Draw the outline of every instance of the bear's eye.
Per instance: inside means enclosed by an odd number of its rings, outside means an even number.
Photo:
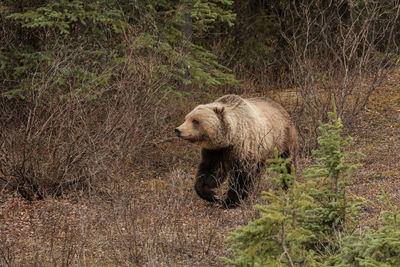
[[[198,125],[199,125],[199,121],[194,119],[192,121],[193,124]]]

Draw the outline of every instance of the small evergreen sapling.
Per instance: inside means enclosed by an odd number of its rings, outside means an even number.
[[[295,171],[292,164],[292,172],[288,174],[286,166],[290,163],[290,159],[283,159],[278,157],[278,152],[275,150],[275,158],[270,160],[271,166],[267,171],[278,173],[277,178],[270,178],[274,185],[268,192],[263,192],[263,199],[267,203],[264,205],[256,205],[254,208],[260,212],[260,218],[251,222],[246,226],[239,226],[230,236],[228,240],[233,243],[230,250],[235,255],[234,259],[225,259],[231,266],[298,266],[304,264],[311,267],[317,263],[318,255],[309,249],[304,245],[310,242],[311,231],[303,227],[299,222],[304,220],[305,212],[315,206],[312,200],[306,193],[306,187],[311,186],[307,183],[298,183],[295,178]],[[288,190],[283,189],[286,185]]]
[[[329,254],[334,253],[338,245],[336,239],[343,235],[343,231],[349,230],[352,231],[354,227],[358,222],[358,210],[367,203],[363,198],[355,198],[346,194],[346,187],[349,183],[348,178],[351,174],[353,170],[362,165],[349,163],[345,159],[353,157],[361,157],[363,153],[343,151],[343,148],[349,145],[352,141],[351,137],[344,139],[341,135],[343,127],[342,121],[337,115],[335,102],[332,95],[332,102],[333,112],[328,113],[330,120],[328,123],[319,122],[318,130],[322,133],[318,138],[319,149],[312,151],[316,158],[317,164],[310,166],[305,173],[305,177],[315,182],[315,187],[311,188],[308,193],[314,200],[318,204],[315,208],[308,210],[305,222],[307,228],[312,230],[315,236],[315,247],[323,254]]]
[[[342,246],[339,253],[333,256],[326,261],[326,266],[396,266],[400,266],[400,221],[399,223],[400,214],[398,207],[392,204],[389,196],[381,189],[382,193],[381,197],[389,209],[381,213],[380,220],[384,225],[374,232],[370,229],[367,229],[365,234],[355,234],[343,238]]]

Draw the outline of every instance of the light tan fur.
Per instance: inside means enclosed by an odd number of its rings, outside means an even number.
[[[258,98],[244,99],[235,95],[228,95],[220,98],[212,103],[198,106],[186,116],[185,121],[182,125],[177,128],[181,133],[181,137],[194,143],[206,149],[215,149],[231,147],[235,157],[244,160],[248,159],[252,160],[261,161],[271,157],[273,154],[274,147],[278,148],[279,153],[289,152],[294,161],[297,150],[297,134],[294,126],[287,112],[278,104],[267,98]]]

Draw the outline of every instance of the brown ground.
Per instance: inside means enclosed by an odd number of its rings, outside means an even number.
[[[360,119],[359,124],[356,124],[352,129],[348,129],[349,134],[354,137],[355,142],[353,148],[365,154],[361,161],[363,167],[359,169],[355,175],[354,183],[350,188],[352,193],[366,198],[374,202],[371,209],[367,209],[368,221],[369,225],[375,225],[377,217],[384,203],[378,198],[381,193],[381,187],[392,199],[394,205],[400,206],[400,72],[398,71],[391,76],[385,86],[381,87],[372,95],[366,111]]]
[[[192,189],[195,166],[198,159],[198,149],[174,139],[172,143],[166,143],[163,151],[171,151],[171,162],[177,162],[176,166],[171,166],[171,172],[160,176],[154,175],[145,179],[136,178],[134,174],[129,186],[101,196],[83,197],[79,195],[58,199],[48,199],[41,201],[27,202],[17,195],[2,191],[0,195],[0,266],[46,266],[50,265],[117,266],[220,266],[225,264],[220,257],[229,255],[226,239],[229,232],[255,218],[256,214],[251,207],[258,201],[259,192],[266,186],[266,182],[261,182],[255,195],[241,207],[234,210],[221,210],[200,200]],[[400,207],[400,71],[389,79],[388,83],[373,94],[367,109],[356,125],[346,131],[356,139],[353,148],[367,155],[360,161],[365,165],[354,174],[353,184],[350,188],[351,193],[374,201],[373,205],[365,210],[366,223],[374,227],[383,203],[378,199],[380,185],[393,199],[393,203]],[[300,161],[300,168],[304,169],[309,160],[303,157]],[[185,153],[175,153],[183,149]]]

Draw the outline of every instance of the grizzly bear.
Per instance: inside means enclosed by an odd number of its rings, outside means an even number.
[[[203,199],[210,202],[219,202],[213,189],[217,188],[225,179],[229,177],[229,187],[226,199],[220,203],[225,207],[230,208],[236,207],[242,199],[246,198],[255,178],[262,175],[267,159],[273,157],[274,147],[278,149],[280,155],[285,158],[290,157],[295,164],[298,145],[296,129],[289,116],[282,106],[268,98],[263,97],[244,99],[236,95],[225,95],[212,103],[198,106],[185,117],[185,122],[174,130],[177,136],[201,147],[201,162],[198,169],[194,188],[199,196]]]

